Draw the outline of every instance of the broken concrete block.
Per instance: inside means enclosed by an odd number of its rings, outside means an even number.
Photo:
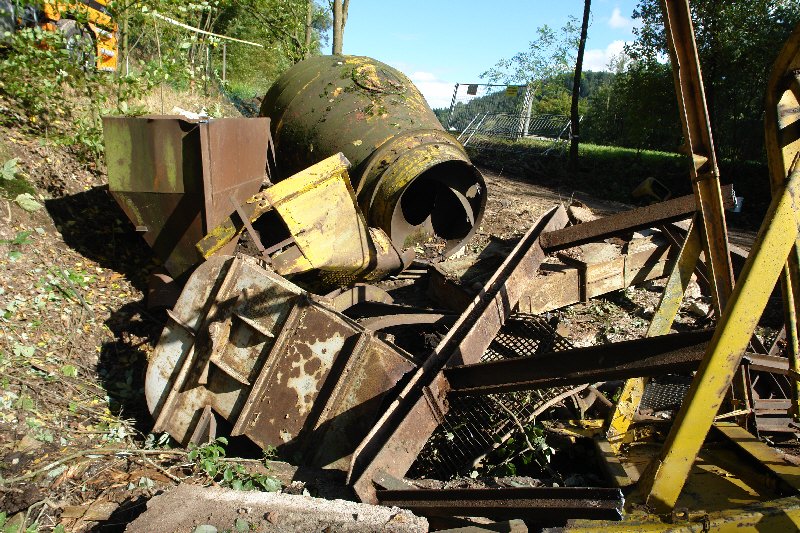
[[[590,209],[583,204],[577,202],[570,205],[567,209],[568,216],[572,224],[578,224],[594,220],[598,218]]]
[[[135,533],[193,531],[199,526],[211,526],[219,531],[236,530],[246,525],[248,531],[273,532],[317,531],[358,532],[377,531],[406,532],[428,532],[428,521],[424,518],[418,517],[409,511],[395,507],[377,506],[342,500],[326,500],[312,497],[277,493],[245,492],[219,488],[183,484],[150,500],[146,511],[127,527],[126,532]]]

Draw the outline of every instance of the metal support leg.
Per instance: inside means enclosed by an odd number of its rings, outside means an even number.
[[[701,243],[698,225],[693,222],[687,235],[675,264],[667,280],[665,288],[648,329],[646,336],[651,337],[668,334],[679,309],[685,292],[698,261],[701,250]],[[648,378],[641,377],[628,379],[625,384],[616,407],[610,419],[607,435],[608,440],[613,450],[618,452],[624,436],[628,430],[639,407],[646,383]]]
[[[771,293],[782,271],[785,260],[797,240],[800,217],[800,173],[794,173],[782,193],[774,198],[739,281],[723,314],[707,352],[694,379],[658,459],[652,463],[640,480],[640,487],[646,496],[646,504],[660,511],[668,511],[674,506],[686,480],[690,470],[730,385]]]
[[[800,81],[798,81],[798,68],[800,68],[800,26],[794,32],[782,49],[773,67],[767,90],[765,124],[765,139],[773,194],[779,191],[787,176],[797,164],[797,159],[800,152],[800,136],[797,131],[800,124]],[[785,321],[785,331],[790,368],[796,371],[800,370],[800,343],[798,339],[797,317],[800,304],[800,273],[798,266],[798,257],[800,246],[796,243],[784,267],[781,279]],[[796,417],[800,411],[800,384],[792,383],[793,414]]]

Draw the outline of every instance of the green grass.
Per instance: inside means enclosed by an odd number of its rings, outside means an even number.
[[[484,141],[502,149],[498,151],[469,152],[474,163],[525,178],[536,184],[563,191],[567,196],[574,191],[582,191],[597,198],[639,205],[641,200],[634,199],[630,193],[646,178],[653,177],[670,189],[673,197],[691,194],[690,161],[687,156],[675,153],[589,144],[581,144],[579,150],[579,164],[576,170],[569,170],[566,155],[541,155],[552,143],[533,139],[514,141],[500,140]],[[744,213],[728,215],[729,221],[737,226],[754,229],[759,226],[770,201],[767,165],[761,162],[721,160],[719,164],[722,184],[732,183],[737,195],[745,198]]]

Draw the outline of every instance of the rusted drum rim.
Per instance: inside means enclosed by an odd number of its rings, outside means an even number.
[[[424,130],[397,136],[380,147],[366,163],[358,189],[359,202],[370,224],[385,229],[396,246],[409,246],[408,239],[419,233],[432,233],[446,241],[444,255],[450,255],[471,238],[483,216],[486,202],[486,186],[483,176],[470,162],[462,147],[446,132],[435,130]]]

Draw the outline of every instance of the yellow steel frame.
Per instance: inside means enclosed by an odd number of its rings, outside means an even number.
[[[693,221],[674,266],[667,279],[664,291],[646,333],[647,337],[659,336],[668,334],[679,309],[685,292],[698,261],[701,250],[701,243],[698,225]],[[646,383],[648,378],[631,378],[626,381],[614,411],[611,416],[607,434],[607,438],[613,450],[618,453],[633,420],[635,414],[639,407]]]
[[[800,84],[797,73],[800,66],[800,27],[798,27],[784,46],[774,65],[767,91],[765,125],[765,136],[772,191],[779,190],[800,152],[800,135],[796,132],[800,121]],[[797,319],[800,296],[800,278],[798,267],[798,258],[800,247],[796,244],[789,255],[781,276],[781,282],[784,305],[787,345],[791,368],[795,371],[800,370],[800,364]],[[800,385],[795,381],[792,388],[794,405],[794,415],[798,416],[798,397],[800,397]]]
[[[650,325],[647,336],[667,335],[681,303],[690,277],[697,263],[701,249],[705,254],[709,275],[709,283],[717,316],[723,311],[733,287],[733,278],[719,175],[694,35],[688,0],[662,0],[662,8],[672,63],[682,126],[687,148],[692,157],[691,178],[698,211]],[[608,438],[614,450],[618,450],[621,437],[626,433],[639,406],[646,383],[645,378],[633,378],[626,381],[616,407],[609,420]],[[735,387],[739,401],[748,399],[743,375]],[[734,410],[747,406],[739,404],[734,406]]]
[[[573,533],[591,533],[596,531],[625,533],[634,531],[641,532],[699,533],[709,531],[717,533],[783,533],[800,529],[800,499],[794,496],[743,507],[704,515],[695,519],[679,520],[672,523],[665,523],[652,515],[646,514],[628,517],[622,522],[588,521],[579,520],[573,521],[563,531]]]
[[[659,457],[640,479],[640,488],[646,496],[646,503],[656,510],[667,511],[674,507],[694,461],[729,388],[771,293],[783,269],[785,261],[796,242],[800,215],[800,173],[793,173],[781,192],[775,196],[731,298],[720,320],[711,342],[674,423]]]
[[[724,214],[721,209],[718,175],[689,9],[688,0],[662,0],[684,132],[693,161],[692,179],[699,210],[648,330],[648,336],[666,334],[669,330],[702,247],[709,267],[711,289],[720,323],[660,453],[640,478],[637,489],[650,509],[665,513],[674,508],[700,449],[732,384],[738,401],[733,408],[746,408],[747,397],[744,382],[734,382],[740,363],[777,280],[782,281],[791,368],[797,372],[800,358],[796,317],[800,311],[800,233],[800,75],[800,27],[792,36],[779,57],[768,89],[766,130],[773,196],[773,201],[733,293]],[[800,489],[800,468],[777,461],[770,450],[738,426],[724,423],[716,425],[719,430],[738,444],[752,457],[768,466],[771,472],[793,490]],[[626,433],[646,383],[642,379],[626,382],[620,403],[610,421],[609,440],[614,444]],[[740,511],[720,515],[716,526],[722,530],[730,527],[761,528],[761,515]],[[790,524],[800,524],[796,500],[791,500],[792,512],[782,516]],[[795,385],[795,414],[800,389]],[[774,508],[769,503],[761,508]]]

